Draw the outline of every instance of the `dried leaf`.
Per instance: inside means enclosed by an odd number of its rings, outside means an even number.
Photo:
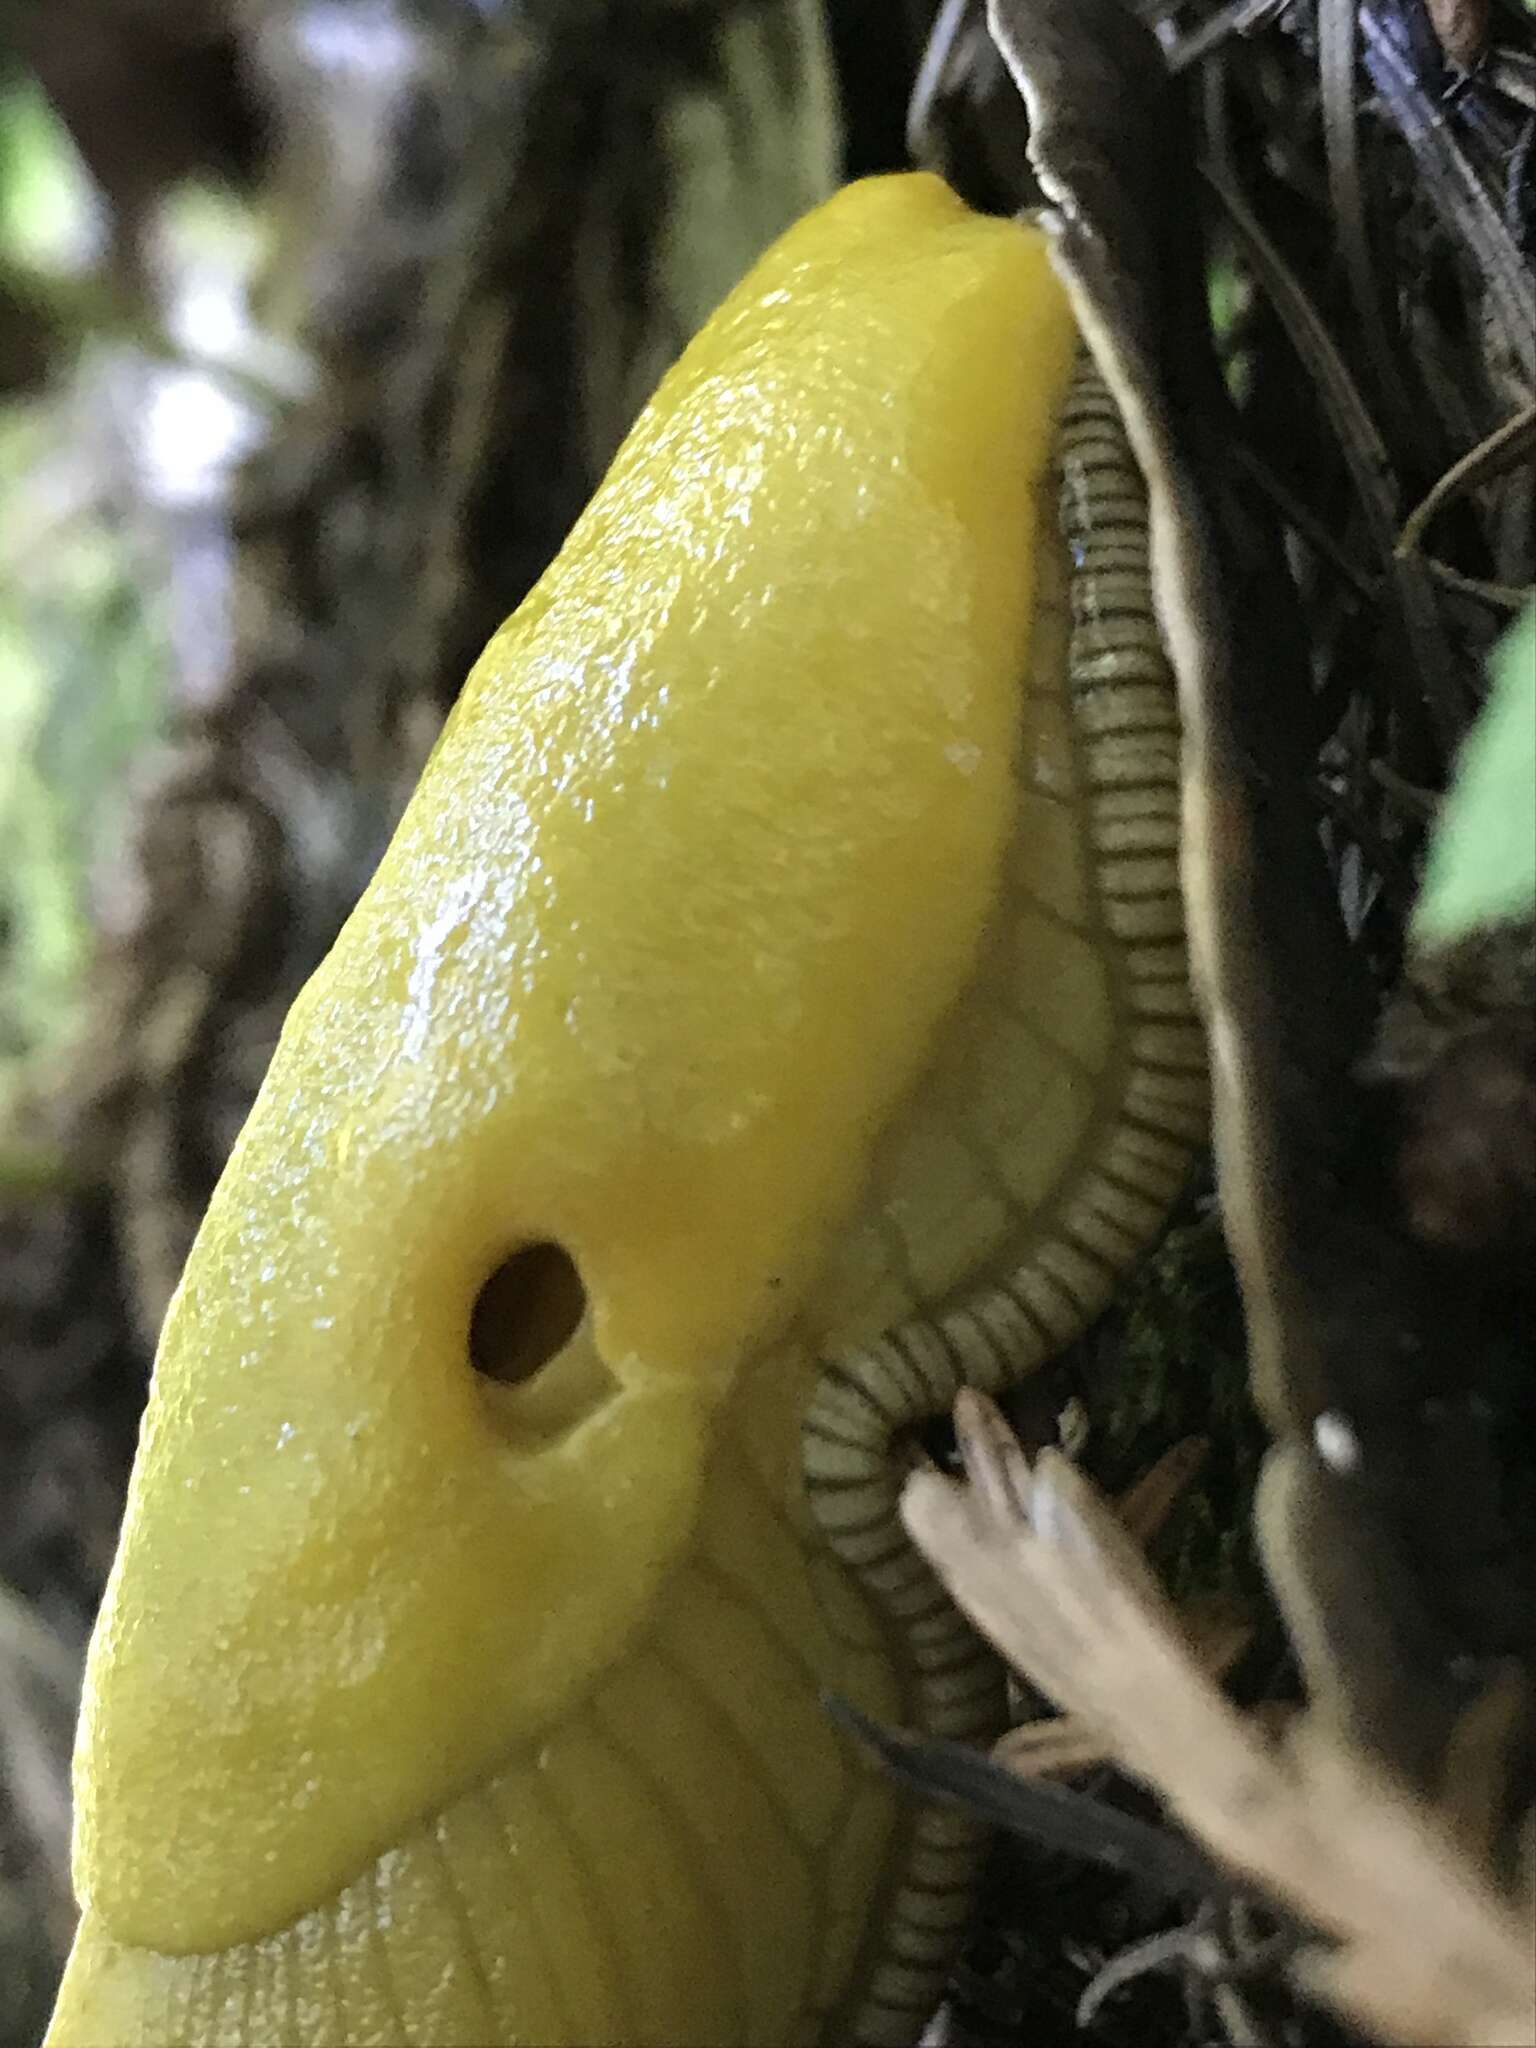
[[[1301,1973],[1316,1993],[1383,2040],[1458,2048],[1529,2041],[1536,2022],[1528,1937],[1519,1915],[1458,1844],[1442,1816],[1312,1714],[1279,1746],[1227,1704],[1195,1660],[1178,1621],[1112,1511],[1084,1477],[1047,1452],[1032,1468],[973,1394],[955,1419],[970,1483],[918,1471],[906,1482],[901,1509],[910,1532],[958,1601],[1026,1680],[1104,1739],[1108,1755],[1158,1793],[1173,1814],[1212,1854],[1337,1944],[1305,1956]]]
[[[1367,1730],[1388,1763],[1429,1787],[1460,1702],[1448,1677],[1461,1647],[1451,1607],[1424,1569],[1424,1503],[1449,1527],[1447,1464],[1425,1415],[1464,1396],[1476,1331],[1468,1299],[1442,1286],[1411,1229],[1362,1074],[1377,1008],[1366,947],[1352,943],[1311,803],[1294,798],[1317,772],[1320,712],[1278,548],[1231,456],[1242,433],[1214,360],[1188,132],[1153,40],[1118,0],[989,0],[989,22],[1031,119],[1030,161],[1048,204],[1043,217],[1084,333],[1115,395],[1149,487],[1157,613],[1178,677],[1184,736],[1183,879],[1192,962],[1211,1047],[1216,1163],[1222,1218],[1242,1288],[1255,1396],[1272,1430],[1304,1461],[1321,1418],[1347,1417],[1361,1468],[1360,1484],[1305,1488],[1298,1501],[1328,1495],[1317,1531],[1283,1519],[1260,1530],[1287,1612],[1316,1618],[1298,1633],[1314,1698],[1347,1732]],[[1404,687],[1393,717],[1430,761],[1423,775],[1400,747],[1396,766],[1426,784],[1465,715],[1463,674],[1443,659],[1442,609],[1426,562],[1396,553],[1402,488],[1368,400],[1317,311],[1314,275],[1297,275],[1273,227],[1217,172],[1229,220],[1241,234],[1244,267],[1306,364],[1316,403],[1340,435],[1380,599],[1391,604]],[[1440,208],[1469,166],[1454,135],[1438,134],[1418,76],[1404,67],[1402,11],[1364,2],[1356,21],[1361,60],[1388,100],[1377,114],[1455,174],[1431,202]],[[1524,361],[1512,305],[1517,272],[1528,322],[1528,283],[1501,224],[1481,235],[1490,202],[1480,184],[1466,216],[1513,362]]]

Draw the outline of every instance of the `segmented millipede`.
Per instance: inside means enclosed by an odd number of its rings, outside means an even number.
[[[906,1537],[898,1512],[901,1432],[948,1411],[961,1385],[996,1392],[1025,1376],[1079,1335],[1105,1306],[1131,1263],[1157,1239],[1207,1131],[1205,1045],[1189,988],[1179,876],[1180,742],[1175,685],[1153,613],[1146,490],[1113,398],[1085,350],[1081,350],[1059,427],[1055,468],[1071,620],[1064,688],[1079,778],[1080,850],[1092,883],[1096,936],[1113,994],[1119,1054],[1103,1079],[1100,1112],[1046,1200],[1026,1218],[1007,1269],[951,1303],[824,1360],[802,1431],[803,1473],[812,1512],[828,1543],[904,1644],[913,1679],[906,1724],[934,1736],[972,1741],[996,1734],[1005,1717],[1002,1670]],[[915,1814],[905,1865],[888,1905],[853,2033],[868,2048],[909,2041],[934,2004],[969,1908],[980,1837],[965,1815],[930,1806]]]

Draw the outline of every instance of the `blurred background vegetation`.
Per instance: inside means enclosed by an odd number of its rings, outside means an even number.
[[[88,953],[87,877],[101,805],[120,801],[123,776],[138,746],[153,736],[164,707],[164,651],[154,619],[153,576],[140,572],[76,437],[80,412],[40,379],[56,335],[51,326],[74,285],[99,263],[106,236],[102,205],[63,126],[34,80],[12,68],[0,90],[0,272],[13,313],[0,444],[0,909],[5,945],[0,982],[0,1112],[17,1097],[39,1060],[55,1060],[75,1035]]]
[[[0,2048],[20,2048],[40,2031],[69,1927],[64,1776],[79,1656],[109,1560],[156,1330],[191,1235],[291,1000],[363,885],[472,657],[549,559],[663,367],[764,243],[842,178],[905,163],[905,115],[937,0],[0,0]],[[1348,920],[1383,992],[1395,985],[1426,819],[1481,690],[1484,658],[1532,580],[1536,51],[1530,0],[1135,0],[1185,82],[1192,146],[1208,171],[1210,308],[1242,426],[1232,457],[1278,527],[1312,651],[1319,737],[1313,803]],[[1217,1437],[1201,1557],[1246,1553],[1245,1494],[1258,1434],[1241,1395],[1240,1333],[1218,1238],[1198,1217],[1088,1362],[1091,1385],[1107,1349],[1158,1401],[1161,1438],[1200,1427]],[[979,197],[1019,190],[1017,120],[981,64],[963,159]],[[1174,2039],[1173,1997],[1128,2021],[1107,2014],[1093,2039]],[[1057,1959],[1030,1975],[1063,2025],[1083,1976]],[[1104,1429],[1123,1478],[1153,1451],[1138,1430]],[[1203,1376],[1167,1370],[1193,1345],[1209,1355]]]

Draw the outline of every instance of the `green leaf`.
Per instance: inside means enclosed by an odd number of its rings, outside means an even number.
[[[1536,604],[1534,600],[1493,652],[1491,692],[1461,750],[1451,783],[1434,826],[1424,881],[1413,919],[1413,939],[1420,947],[1451,944],[1475,929],[1536,914]]]

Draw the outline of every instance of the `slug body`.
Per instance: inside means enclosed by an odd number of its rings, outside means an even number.
[[[949,1817],[914,1813],[850,1753],[820,1705],[831,1688],[878,1717],[979,1734],[999,1712],[999,1681],[899,1534],[892,1434],[946,1404],[960,1376],[997,1386],[1075,1335],[1161,1222],[1204,1121],[1175,887],[1178,737],[1145,589],[1144,514],[1106,402],[1071,377],[1074,325],[1036,234],[970,216],[936,179],[916,175],[853,186],[786,235],[709,323],[645,412],[560,557],[481,659],[372,885],[300,1001],[214,1199],[166,1323],[119,1553],[90,1654],[77,1767],[76,1881],[84,1913],[48,2045],[150,2044],[903,2042],[916,2036],[958,1926],[976,1845]],[[1103,529],[1062,541],[1055,504],[1061,464]]]

